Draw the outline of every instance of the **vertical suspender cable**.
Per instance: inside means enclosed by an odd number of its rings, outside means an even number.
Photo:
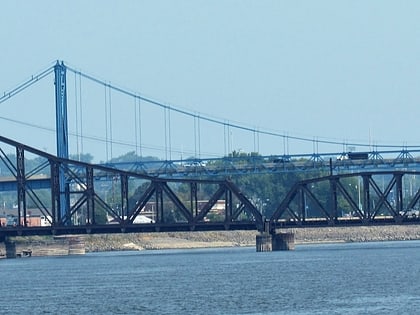
[[[196,119],[197,121],[197,117],[196,115],[192,116],[194,117],[194,157],[197,157],[197,123]]]
[[[138,122],[137,105],[137,97],[134,97],[134,118],[135,130],[134,134],[135,142],[135,151],[136,159],[138,156]]]
[[[139,142],[140,156],[143,156],[142,149],[142,131],[141,114],[141,100],[139,97],[138,102],[138,113],[139,131]]]
[[[253,151],[255,154],[256,150],[256,132],[254,128],[253,135]]]
[[[169,147],[169,157],[170,161],[172,159],[171,155],[172,151],[171,140],[171,111],[169,107],[168,108],[168,131]]]
[[[227,156],[227,151],[226,144],[227,146],[226,141],[226,123],[223,124],[224,132],[224,140],[223,138],[224,142],[224,156]]]
[[[80,118],[80,150],[83,155],[84,150],[83,147],[83,116],[82,97],[82,76],[80,72],[79,73],[79,94]]]
[[[259,150],[260,149],[259,146],[259,133],[257,129],[258,128],[254,129],[253,133],[254,137],[254,153],[260,153]]]
[[[167,142],[167,110],[166,106],[163,108],[164,112],[164,140],[165,160],[168,160],[168,156],[167,147],[168,149]]]
[[[288,155],[289,154],[288,141],[288,137],[287,135],[283,135],[283,153],[284,155]]]
[[[77,158],[80,162],[79,140],[79,135],[78,130],[79,132],[78,119],[78,103],[77,84],[77,75],[78,74],[74,73],[74,81],[75,99],[75,114],[76,132],[76,150]]]
[[[233,153],[232,150],[232,132],[230,126],[230,124],[228,124],[228,150],[229,154],[232,153]]]
[[[229,156],[231,152],[230,149],[230,127],[228,122],[227,127],[227,156]]]
[[[312,141],[313,147],[313,151],[312,149],[313,153],[314,154],[318,153],[316,151],[316,143],[315,136]]]
[[[109,123],[110,147],[110,157],[112,160],[113,156],[113,138],[112,121],[112,99],[111,94],[112,90],[110,84],[108,89],[109,95],[108,102],[109,100]]]
[[[259,139],[260,134],[257,129],[257,152],[260,153],[260,137]]]
[[[108,121],[107,98],[107,87],[108,86],[104,85],[104,95],[105,117],[105,137],[106,155],[106,161],[109,161],[108,142]]]
[[[201,157],[201,131],[200,124],[201,120],[199,115],[198,117],[198,155],[200,159]]]
[[[314,147],[315,145],[314,150],[314,152],[317,156],[319,152],[319,144],[316,137],[314,137]]]

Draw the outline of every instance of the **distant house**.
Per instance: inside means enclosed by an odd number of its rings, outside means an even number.
[[[28,209],[26,212],[26,219],[22,215],[20,225],[25,225],[25,221],[27,226],[51,226],[51,216],[46,216],[38,209]],[[11,209],[4,209],[0,210],[0,226],[4,227],[9,226],[18,226],[18,208],[13,208]]]

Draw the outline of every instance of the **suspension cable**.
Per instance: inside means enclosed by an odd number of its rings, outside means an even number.
[[[15,88],[10,91],[2,93],[4,94],[0,98],[0,104],[21,92],[32,85],[41,80],[50,74],[54,72],[54,66],[51,66],[37,74],[31,76],[31,78],[22,83]]]
[[[226,122],[217,119],[191,112],[165,104],[126,90],[76,70],[66,66],[68,70],[79,76],[79,95],[80,117],[80,149],[83,153],[83,124],[82,101],[82,77],[104,86],[108,86],[109,91],[109,104],[111,110],[111,90],[127,95],[131,96],[140,101],[145,101],[151,104],[161,107],[166,110],[175,112],[192,117],[201,121],[206,121],[224,126],[225,137],[226,139],[226,126],[228,130],[228,147],[231,148],[231,128],[238,129],[256,133],[255,128],[248,127],[239,123],[230,123],[226,125]],[[54,72],[54,64],[32,76],[12,90],[5,92],[0,97],[0,104],[21,92]],[[258,130],[258,135],[265,135],[283,138],[283,145],[288,147],[289,140],[294,140],[308,142],[312,142],[315,140],[309,138],[294,136],[267,130]],[[338,141],[316,138],[317,144],[343,145],[343,141]],[[384,144],[380,145],[376,144],[375,148],[400,148],[401,145]],[[348,146],[371,147],[373,144],[359,143],[355,142],[345,144]],[[112,121],[110,121],[111,155],[112,157]],[[420,145],[405,145],[406,148],[419,148]],[[2,119],[9,120],[6,118],[0,117]],[[35,127],[35,125],[25,124]],[[140,110],[139,115],[140,118]],[[140,132],[141,135],[141,127]]]
[[[192,112],[165,104],[143,96],[137,93],[131,92],[127,90],[108,83],[104,81],[76,70],[68,66],[67,70],[78,73],[82,76],[96,83],[109,86],[108,88],[118,92],[138,99],[171,111],[202,120],[221,125],[225,125],[227,122],[208,116],[201,115]],[[268,130],[258,130],[258,134],[283,138],[288,140],[294,140],[306,142],[313,142],[313,139],[298,136],[286,135],[286,134]],[[229,129],[233,128],[251,132],[254,132],[255,128],[246,126],[239,123],[229,123]],[[324,138],[324,140],[317,138],[318,143],[333,145],[342,145],[341,141],[328,140]],[[370,144],[354,142],[355,143],[348,143],[348,145],[363,147],[370,147]],[[398,145],[385,144],[379,146],[383,148],[399,148],[402,146]],[[420,147],[420,145],[407,146],[407,147],[416,148]]]

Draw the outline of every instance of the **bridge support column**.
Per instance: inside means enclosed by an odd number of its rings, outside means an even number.
[[[271,252],[272,250],[272,236],[270,233],[270,222],[264,219],[263,222],[263,231],[258,235],[256,235],[256,251],[259,252]]]
[[[288,232],[284,233],[275,233],[272,237],[272,249],[273,251],[294,250],[295,248],[294,235],[295,234],[291,232]]]
[[[282,232],[278,233],[274,230],[270,231],[270,222],[265,220],[263,224],[264,224],[264,228],[262,232],[256,236],[256,251],[259,252],[284,251],[285,250],[295,250],[294,233],[290,232]]]
[[[259,252],[283,251],[295,250],[294,233],[289,232],[285,233],[276,233],[272,235],[264,232],[256,236],[256,251]]]
[[[262,234],[256,235],[256,251],[259,252],[271,252],[272,250],[272,236],[268,233],[263,232]]]
[[[5,240],[5,244],[6,258],[16,258],[16,246],[15,242],[11,241],[7,239]]]

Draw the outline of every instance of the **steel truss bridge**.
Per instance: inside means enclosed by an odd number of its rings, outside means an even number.
[[[0,238],[11,236],[107,233],[225,230],[243,229],[264,231],[268,228],[273,232],[278,228],[295,227],[305,227],[401,224],[420,224],[418,212],[420,195],[418,171],[389,170],[330,175],[296,182],[275,209],[271,217],[265,218],[258,208],[233,182],[228,180],[164,179],[98,165],[93,165],[54,156],[0,136],[0,158],[9,171],[8,175],[1,178],[0,186],[2,191],[16,193],[18,203],[16,211],[17,217],[16,226],[1,226]],[[48,219],[48,226],[30,226],[27,221],[34,206]],[[148,205],[154,208],[148,212],[154,219],[146,223],[136,223],[136,218],[144,214]],[[109,187],[109,182],[114,185],[115,199],[111,202],[105,187]],[[35,158],[38,163],[29,169],[27,157]],[[217,216],[212,216],[216,204],[224,204]],[[99,213],[106,214],[108,222],[98,222]],[[200,202],[200,196],[205,189],[207,196],[205,202]],[[14,159],[5,152],[15,149]],[[28,208],[29,200],[32,206]]]

